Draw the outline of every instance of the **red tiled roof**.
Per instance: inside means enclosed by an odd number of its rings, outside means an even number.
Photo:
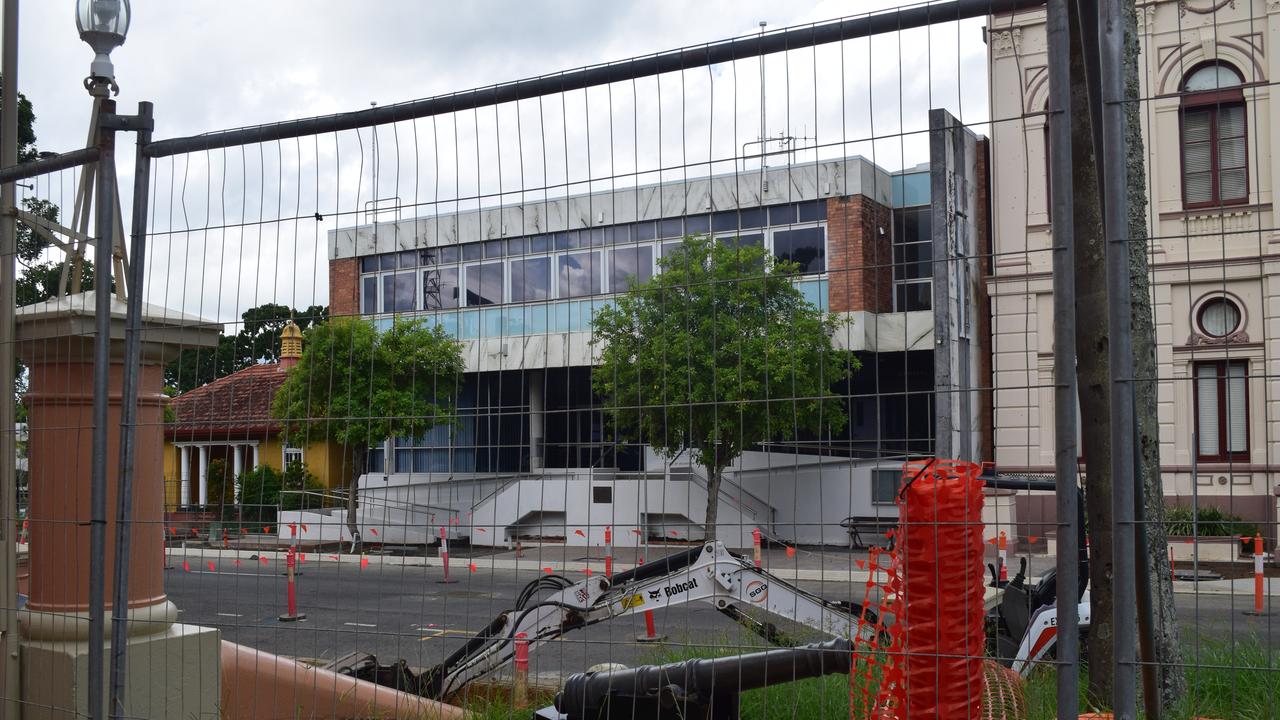
[[[218,379],[175,397],[171,403],[177,421],[166,426],[166,436],[172,439],[191,439],[233,437],[274,432],[280,429],[279,424],[271,419],[270,413],[275,393],[288,376],[276,363],[254,365]]]

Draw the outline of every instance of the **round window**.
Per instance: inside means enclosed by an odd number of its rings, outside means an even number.
[[[1201,307],[1199,314],[1199,324],[1202,331],[1207,335],[1214,337],[1224,337],[1234,332],[1239,328],[1241,321],[1241,313],[1237,306],[1228,299],[1219,297],[1205,302]]]

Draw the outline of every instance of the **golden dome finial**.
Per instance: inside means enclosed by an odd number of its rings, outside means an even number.
[[[291,319],[281,332],[281,346],[280,357],[283,359],[301,359],[302,353],[303,333],[296,323]]]

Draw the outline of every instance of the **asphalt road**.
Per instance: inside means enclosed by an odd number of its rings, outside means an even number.
[[[180,609],[180,621],[220,628],[225,639],[283,655],[312,659],[331,659],[356,651],[376,654],[384,663],[403,658],[413,667],[434,666],[499,613],[512,607],[517,593],[536,576],[533,571],[489,570],[455,573],[456,583],[442,585],[443,570],[433,567],[306,563],[297,585],[298,608],[307,618],[297,622],[282,622],[277,618],[286,608],[286,581],[277,562],[264,566],[246,558],[237,566],[225,559],[218,562],[215,572],[193,562],[185,572],[180,566],[166,571],[166,590]],[[645,631],[642,617],[629,617],[581,629],[538,649],[531,658],[533,674],[546,679],[562,678],[596,663],[615,662],[632,665],[655,660],[655,648],[635,641]],[[1185,638],[1242,639],[1253,635],[1280,651],[1280,613],[1262,619],[1243,615],[1252,599],[1238,596],[1179,594],[1177,607]],[[764,642],[705,604],[672,607],[656,613],[658,630],[673,642],[704,646],[758,648]],[[801,583],[806,589],[833,600],[860,599],[862,589],[835,583]]]

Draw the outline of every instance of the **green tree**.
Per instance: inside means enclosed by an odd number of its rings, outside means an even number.
[[[437,326],[428,326],[421,320],[398,320],[383,332],[363,318],[339,318],[310,327],[305,333],[303,356],[277,392],[271,413],[283,424],[285,438],[296,447],[325,440],[341,445],[353,461],[347,510],[348,530],[358,540],[356,521],[358,475],[362,474],[368,449],[393,436],[419,436],[431,428],[450,422],[456,393],[464,367],[460,344]]]
[[[853,354],[835,349],[831,338],[838,322],[805,300],[792,281],[799,268],[794,263],[776,260],[761,247],[688,236],[676,250],[660,259],[661,273],[634,287],[595,315],[592,341],[601,359],[592,376],[595,391],[606,398],[606,410],[620,439],[646,443],[669,458],[687,448],[707,475],[706,537],[714,540],[718,493],[724,469],[747,448],[767,441],[795,439],[798,434],[840,433],[847,421],[843,403],[830,389],[860,367]]]
[[[216,379],[257,363],[279,361],[279,333],[291,318],[304,331],[313,324],[324,322],[328,317],[328,306],[311,305],[304,311],[297,311],[285,305],[269,303],[246,310],[241,316],[240,329],[235,335],[221,335],[215,348],[189,348],[182,351],[165,369],[166,383],[184,393]]]

